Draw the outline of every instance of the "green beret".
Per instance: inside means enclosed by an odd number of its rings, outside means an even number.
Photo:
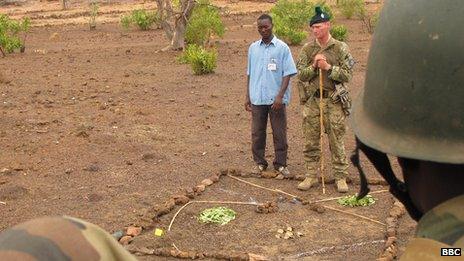
[[[316,14],[311,18],[310,22],[310,26],[311,26],[318,23],[326,22],[330,20],[330,17],[328,13],[322,11],[321,7],[320,6],[316,6],[315,9]]]

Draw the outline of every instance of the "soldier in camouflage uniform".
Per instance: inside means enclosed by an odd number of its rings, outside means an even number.
[[[317,172],[321,155],[320,146],[320,121],[319,100],[322,95],[323,111],[323,125],[329,141],[333,173],[336,180],[337,190],[341,192],[347,192],[348,188],[346,181],[348,165],[343,138],[346,130],[345,123],[346,112],[337,96],[336,89],[349,81],[352,77],[353,59],[346,44],[331,37],[329,32],[330,28],[329,15],[321,10],[320,7],[316,7],[316,14],[309,23],[316,39],[308,43],[302,48],[297,65],[298,73],[298,85],[300,102],[303,106],[303,131],[305,140],[304,155],[306,171],[306,179],[297,186],[301,190],[307,190],[317,183]],[[319,94],[319,68],[322,69],[323,93]]]
[[[78,219],[69,217],[45,217],[26,222],[4,231],[0,235],[0,260],[54,261],[69,260],[84,260],[88,261],[99,260],[116,260],[127,261],[138,260],[124,249],[113,237],[96,225],[88,223]]]
[[[360,172],[361,184],[360,198],[369,192],[366,178],[359,162],[359,150],[363,152],[378,171],[390,185],[390,192],[404,204],[411,217],[418,221],[415,238],[409,242],[400,260],[462,260],[462,256],[454,258],[441,256],[441,248],[453,247],[462,249],[464,245],[464,73],[464,50],[462,46],[464,39],[462,27],[464,23],[464,3],[450,0],[436,1],[411,0],[407,1],[386,1],[376,31],[369,57],[365,88],[354,105],[352,117],[353,129],[356,135],[357,146],[356,153],[351,159]],[[390,163],[388,155],[397,157],[403,174],[403,179],[397,178]],[[408,20],[408,26],[404,25],[404,20]]]

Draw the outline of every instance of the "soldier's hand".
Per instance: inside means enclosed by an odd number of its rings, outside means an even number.
[[[314,59],[315,61],[322,60],[326,60],[326,59],[325,55],[321,54],[317,54]]]
[[[245,110],[251,112],[251,102],[249,98],[247,98],[244,105],[245,105]]]
[[[321,68],[321,69],[326,71],[330,69],[331,67],[332,66],[328,63],[327,62],[326,60],[319,60],[318,63],[318,67]]]
[[[317,54],[314,58],[313,65],[312,63],[313,68],[318,68],[319,66],[319,61],[324,60],[325,62],[326,58],[323,54]]]

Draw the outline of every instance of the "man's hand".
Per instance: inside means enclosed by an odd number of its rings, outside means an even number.
[[[332,66],[329,63],[328,64],[326,60],[319,60],[317,64],[318,68],[322,68],[321,69],[326,71],[330,70]]]
[[[247,96],[245,103],[244,102],[245,108],[245,110],[251,112],[251,102],[249,98]]]
[[[279,95],[277,96],[276,96],[275,100],[271,107],[271,109],[275,111],[280,109],[284,106],[283,103],[283,97]]]
[[[321,54],[317,54],[314,58],[313,65],[312,63],[313,68],[318,68],[319,64],[319,61],[323,60],[326,61],[326,59],[325,55]]]

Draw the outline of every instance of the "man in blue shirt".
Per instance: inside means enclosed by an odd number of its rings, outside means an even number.
[[[275,158],[273,164],[274,168],[280,173],[280,178],[289,177],[290,174],[287,167],[287,152],[288,148],[287,137],[286,107],[290,100],[290,77],[295,75],[297,72],[290,49],[285,43],[274,36],[272,31],[273,25],[271,16],[264,14],[257,19],[258,31],[263,38],[250,45],[248,53],[247,80],[247,91],[245,105],[246,111],[251,111],[252,117],[252,150],[253,158],[256,164],[253,169],[253,174],[259,174],[267,168],[268,164],[265,158],[266,136],[266,132],[268,117],[270,118],[272,130],[275,152]]]

